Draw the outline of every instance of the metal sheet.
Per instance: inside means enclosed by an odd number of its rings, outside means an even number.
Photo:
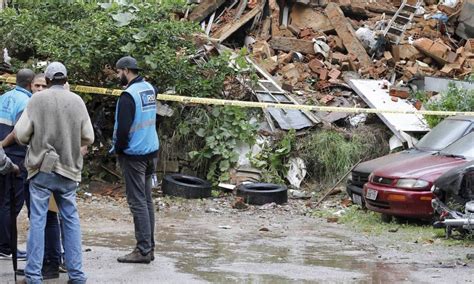
[[[465,89],[474,89],[474,82],[462,81],[443,78],[429,77],[425,77],[424,80],[424,91],[439,92],[437,93],[442,92],[448,89],[449,82],[450,83],[455,83],[456,85]]]
[[[409,110],[411,111],[416,110],[413,105],[406,101],[407,100],[400,99],[396,102],[392,101],[389,94],[388,89],[382,89],[382,80],[368,80],[355,79],[350,80],[349,84],[353,89],[371,108],[382,109],[405,110]],[[426,132],[430,130],[425,120],[422,115],[412,114],[402,114],[380,113],[382,114],[377,114],[380,118],[392,131],[401,141],[407,141],[400,131],[407,132]]]
[[[258,95],[261,102],[282,103],[288,103],[293,104],[286,96],[282,95],[274,94],[273,97],[270,95],[266,93],[260,93],[259,91]],[[276,98],[277,100],[274,99]]]
[[[288,130],[292,129],[299,130],[305,128],[310,127],[314,125],[312,121],[305,115],[301,111],[295,110],[287,110],[272,108],[268,108],[268,111],[271,115],[277,122],[281,129]]]

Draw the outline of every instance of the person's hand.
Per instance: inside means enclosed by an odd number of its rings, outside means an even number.
[[[80,149],[81,155],[84,156],[88,153],[88,149],[87,146],[82,146]]]
[[[12,173],[16,175],[17,176],[21,175],[20,174],[20,171],[19,167],[15,164],[13,164]]]

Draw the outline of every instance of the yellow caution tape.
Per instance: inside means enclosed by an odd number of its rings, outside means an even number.
[[[333,112],[356,113],[371,113],[414,114],[427,115],[448,116],[459,115],[474,116],[474,112],[440,111],[416,110],[404,110],[382,109],[361,108],[353,107],[333,107],[327,106],[305,105],[278,103],[255,102],[206,98],[171,95],[167,94],[157,94],[157,100],[178,102],[188,104],[186,103],[212,105],[233,106],[251,108],[260,108],[264,109],[271,108],[276,108],[294,110],[316,111]],[[71,85],[69,90],[76,92],[94,94],[119,96],[124,90],[95,87],[76,85]],[[0,76],[0,80],[9,83],[15,83],[15,77],[8,77]]]

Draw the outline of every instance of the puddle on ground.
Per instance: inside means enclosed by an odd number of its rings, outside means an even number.
[[[222,229],[214,221],[196,217],[162,216],[157,221],[157,234],[156,255],[172,259],[178,271],[196,276],[196,278],[211,282],[236,282],[279,283],[293,281],[303,283],[326,282],[349,282],[362,283],[401,282],[406,281],[407,272],[416,268],[405,265],[391,265],[378,259],[375,250],[369,246],[366,248],[354,245],[346,238],[319,230],[313,225],[298,224],[289,229],[266,232],[258,232],[258,224],[233,224],[230,229]],[[134,246],[134,233],[84,233],[83,239],[86,246],[102,246],[127,251]]]

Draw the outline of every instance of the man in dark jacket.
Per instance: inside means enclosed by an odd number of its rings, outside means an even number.
[[[159,143],[156,127],[156,92],[153,86],[145,81],[142,77],[138,75],[140,69],[135,59],[127,55],[116,62],[116,67],[121,84],[126,86],[126,90],[121,95],[117,103],[113,140],[113,151],[118,155],[118,159],[122,169],[126,185],[127,201],[133,216],[135,229],[136,247],[131,253],[117,259],[119,262],[132,263],[150,263],[154,258],[154,225],[155,221],[153,200],[151,196],[152,178],[156,168]]]
[[[12,256],[10,244],[11,242],[11,225],[10,206],[16,207],[16,214],[18,215],[24,203],[25,197],[25,191],[24,184],[26,177],[26,170],[23,165],[27,147],[17,144],[14,140],[12,132],[16,124],[32,95],[31,89],[31,85],[35,75],[33,71],[29,69],[20,69],[16,76],[16,84],[15,88],[0,96],[0,139],[6,154],[12,162],[20,167],[20,174],[11,179],[6,175],[0,175],[0,194],[2,197],[0,207],[0,258],[8,258]],[[18,260],[26,260],[26,252],[19,250],[18,249],[17,254]],[[10,190],[15,190],[15,204],[11,204],[10,195]]]

